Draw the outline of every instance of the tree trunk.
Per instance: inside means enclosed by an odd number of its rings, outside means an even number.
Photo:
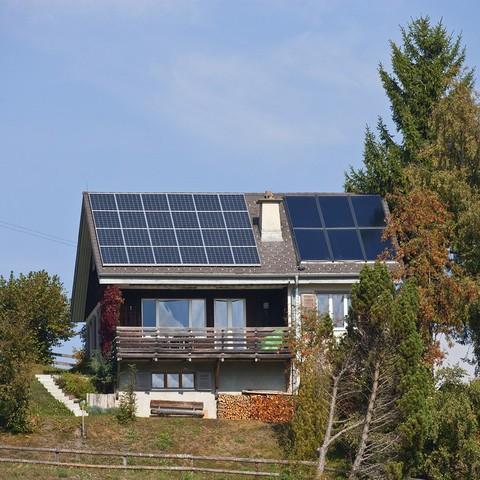
[[[373,381],[366,414],[359,447],[355,458],[349,478],[354,480],[363,460],[363,456],[368,442],[370,425],[372,420],[378,389],[378,385],[380,369],[380,362],[378,359],[374,365]]]
[[[330,403],[328,420],[323,442],[319,450],[319,458],[317,468],[316,479],[320,480],[323,478],[324,468],[325,470],[326,457],[332,434],[334,418],[335,418],[335,410],[337,398],[338,390],[338,385],[339,377],[334,377],[333,385]]]

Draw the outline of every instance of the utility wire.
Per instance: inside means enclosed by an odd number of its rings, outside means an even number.
[[[53,242],[67,246],[73,247],[77,246],[75,242],[53,235],[42,232],[28,228],[23,226],[0,220],[0,228],[2,228],[20,233],[22,233]]]

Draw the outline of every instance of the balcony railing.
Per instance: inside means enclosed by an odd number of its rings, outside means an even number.
[[[192,358],[291,358],[289,347],[289,329],[285,327],[253,327],[229,329],[224,330],[213,328],[190,329],[142,327],[117,327],[116,348],[118,360],[133,359]]]

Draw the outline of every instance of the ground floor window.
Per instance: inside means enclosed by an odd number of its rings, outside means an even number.
[[[343,293],[319,293],[317,296],[317,305],[318,313],[322,315],[328,313],[332,319],[334,328],[338,329],[342,329],[346,328],[346,321],[350,305],[350,295]]]
[[[142,299],[142,325],[145,327],[150,327],[185,328],[205,328],[206,324],[206,303],[204,299]]]
[[[152,373],[152,388],[160,390],[195,390],[195,374],[188,372],[163,372],[161,373]]]

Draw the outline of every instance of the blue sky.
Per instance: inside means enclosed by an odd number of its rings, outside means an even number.
[[[342,191],[344,171],[351,165],[360,166],[365,124],[375,125],[378,114],[388,115],[388,106],[376,72],[379,61],[389,66],[388,39],[399,40],[399,26],[417,15],[428,14],[435,20],[442,18],[450,31],[462,32],[469,66],[478,64],[480,45],[477,22],[480,12],[478,1],[279,1],[89,0],[1,0],[0,7],[0,153],[2,194],[0,205],[0,274],[42,269],[59,274],[70,292],[76,248],[5,228],[5,222],[76,242],[82,191]]]

